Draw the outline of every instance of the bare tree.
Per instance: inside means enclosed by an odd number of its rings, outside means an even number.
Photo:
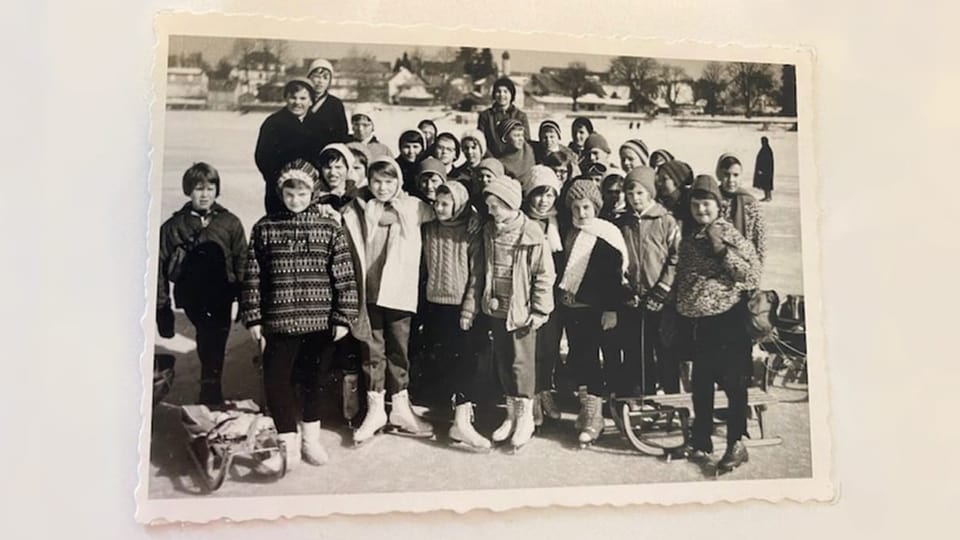
[[[729,83],[725,74],[725,66],[718,62],[709,62],[704,68],[700,77],[694,83],[694,95],[697,100],[704,100],[706,103],[705,112],[712,115],[719,112],[721,97]]]
[[[689,84],[690,80],[688,75],[684,69],[678,66],[664,65],[661,70],[660,77],[662,82],[663,96],[669,107],[671,116],[676,113],[678,102],[683,86]]]
[[[556,79],[566,94],[572,98],[572,111],[578,111],[578,99],[583,95],[589,93],[595,93],[601,97],[604,93],[602,86],[598,83],[588,77],[588,71],[585,64],[580,62],[574,62],[569,65],[558,73]]]
[[[727,73],[730,78],[731,86],[737,101],[743,105],[746,117],[752,116],[755,111],[758,99],[770,91],[775,90],[774,77],[772,66],[765,64],[742,62],[738,62],[727,65]]]
[[[649,58],[619,56],[610,61],[610,78],[614,83],[628,85],[630,89],[630,100],[636,100],[640,98],[648,102],[652,102],[659,92],[660,74],[660,66],[656,60]]]

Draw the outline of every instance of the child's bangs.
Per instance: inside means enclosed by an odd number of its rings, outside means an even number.
[[[322,151],[319,157],[319,162],[320,166],[325,167],[335,164],[339,162],[346,166],[346,158],[338,150],[330,149]]]
[[[368,171],[368,175],[371,179],[375,175],[388,177],[397,180],[399,180],[397,169],[387,162],[376,162],[369,167]]]

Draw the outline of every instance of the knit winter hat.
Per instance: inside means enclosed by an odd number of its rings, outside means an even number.
[[[649,163],[649,151],[645,143],[639,139],[631,139],[621,145],[620,150],[629,149],[635,152],[640,158],[643,164],[645,165]]]
[[[639,166],[634,168],[626,174],[624,185],[625,189],[632,185],[638,184],[642,186],[653,199],[657,196],[657,192],[655,180],[656,178],[656,171],[650,167],[644,166]]]
[[[373,123],[373,113],[374,109],[372,105],[367,103],[358,103],[354,108],[351,114],[350,119],[352,120],[358,117],[365,117]]]
[[[460,139],[461,146],[468,139],[476,141],[480,149],[481,156],[486,155],[486,142],[485,137],[481,131],[476,129],[467,129],[462,135]]]
[[[559,195],[562,185],[559,179],[552,169],[543,165],[533,165],[528,176],[528,181],[522,187],[524,199],[528,196],[535,190],[540,187],[548,187],[553,189],[555,194]]]
[[[673,155],[668,151],[664,149],[657,149],[651,153],[648,162],[652,164],[658,156],[663,158],[665,162],[668,162],[675,159]]]
[[[455,181],[440,184],[436,191],[438,195],[446,193],[450,194],[454,201],[453,216],[455,219],[465,209],[469,202],[469,193],[466,187],[461,182]]]
[[[435,144],[441,139],[446,139],[452,141],[454,145],[455,156],[454,161],[460,158],[461,152],[461,145],[460,141],[456,137],[456,136],[449,132],[442,132],[437,134],[433,144]]]
[[[589,133],[594,133],[594,128],[592,122],[589,118],[583,117],[576,117],[572,123],[572,127],[573,131],[576,131],[578,127],[582,126],[586,128]]]
[[[477,168],[478,170],[485,169],[493,173],[497,177],[505,176],[505,171],[502,163],[498,159],[491,157],[482,159]]]
[[[399,142],[401,146],[405,143],[418,143],[422,146],[425,146],[425,138],[422,132],[418,130],[406,130],[400,135]]]
[[[281,189],[284,183],[289,180],[298,180],[304,182],[308,186],[310,190],[313,190],[319,180],[319,173],[315,167],[308,162],[302,159],[297,159],[282,167],[277,183],[277,188]]]
[[[517,128],[523,128],[523,123],[514,118],[507,118],[498,124],[498,133],[501,142],[506,143],[510,132]]]
[[[312,100],[316,98],[316,90],[314,84],[310,79],[302,77],[295,77],[288,80],[285,84],[283,90],[283,95],[286,96],[296,91],[296,87],[305,87],[310,95]]]
[[[559,123],[551,119],[547,119],[542,122],[539,127],[538,133],[541,140],[543,139],[543,135],[546,129],[553,129],[558,135],[558,137],[562,137],[561,129]]]
[[[418,178],[427,173],[434,173],[440,176],[443,182],[447,182],[447,176],[444,164],[438,159],[430,156],[420,162],[417,177]]]
[[[519,210],[522,203],[522,191],[519,182],[511,178],[504,176],[498,176],[485,186],[483,190],[484,194],[494,195],[500,199],[510,208],[514,210]]]
[[[346,147],[354,154],[359,154],[363,157],[364,163],[369,164],[371,157],[371,153],[366,144],[356,141],[346,143]]]
[[[677,187],[688,187],[692,185],[694,180],[694,175],[691,167],[685,162],[678,160],[671,160],[662,165],[657,171],[657,175],[666,177],[673,180]]]
[[[593,149],[596,148],[600,149],[609,154],[611,151],[610,147],[604,136],[596,132],[594,132],[589,135],[584,144],[584,151],[588,153]]]
[[[492,95],[500,86],[507,88],[511,95],[511,103],[515,100],[517,91],[515,85],[512,80],[506,77],[501,77],[494,82],[491,91]]]
[[[711,175],[701,174],[696,177],[691,188],[691,198],[697,198],[710,197],[717,201],[718,205],[721,201],[722,197],[718,183]]]
[[[319,69],[324,69],[330,72],[332,78],[334,74],[334,70],[332,64],[328,60],[321,58],[313,60],[307,72],[308,77],[315,71]]]
[[[593,203],[598,215],[603,205],[602,196],[596,182],[591,179],[576,179],[571,185],[567,193],[564,203],[571,210],[574,201],[586,199]]]

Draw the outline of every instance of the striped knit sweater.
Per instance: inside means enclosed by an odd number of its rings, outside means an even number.
[[[313,332],[329,330],[332,324],[347,326],[356,321],[359,309],[356,277],[349,246],[341,228],[332,220],[321,217],[313,205],[299,214],[285,212],[263,217],[252,228],[241,295],[240,316],[246,326],[262,325],[264,334],[298,335]]]

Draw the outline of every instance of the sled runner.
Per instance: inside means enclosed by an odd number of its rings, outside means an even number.
[[[238,401],[227,401],[220,408],[212,409],[204,405],[186,405],[181,408],[182,423],[188,435],[187,450],[199,472],[208,491],[215,491],[221,487],[231,466],[237,457],[250,464],[251,470],[257,474],[278,479],[286,474],[286,454],[280,444],[278,434],[272,419],[262,414],[257,404],[250,399]]]
[[[622,434],[635,449],[645,454],[670,458],[686,444],[690,441],[691,424],[690,420],[693,407],[692,394],[688,393],[618,398],[610,399],[610,412]],[[782,438],[768,436],[763,417],[766,406],[777,403],[778,399],[772,396],[760,388],[748,388],[748,405],[758,423],[759,438],[744,440],[747,447],[775,445],[782,443]],[[665,444],[658,441],[678,427],[682,436],[680,440],[672,444]],[[714,397],[714,410],[728,408],[728,403],[724,392],[717,392]]]

